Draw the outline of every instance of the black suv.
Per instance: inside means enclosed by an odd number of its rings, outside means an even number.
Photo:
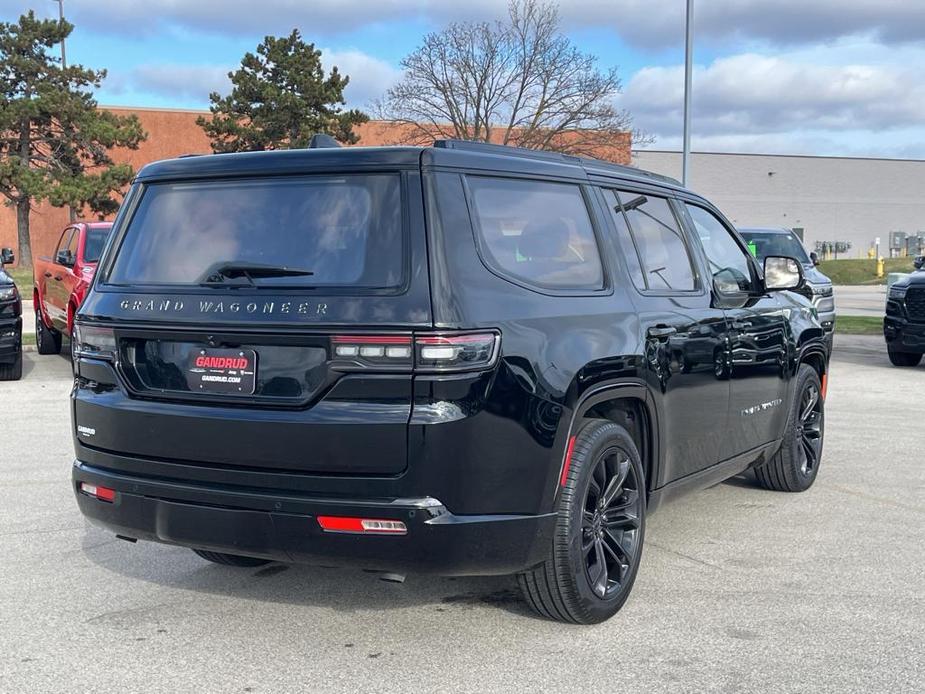
[[[589,624],[613,615],[628,596],[640,562],[646,515],[665,500],[754,468],[761,484],[773,490],[801,491],[813,484],[822,451],[827,354],[823,331],[808,300],[791,291],[802,283],[802,267],[794,259],[770,256],[761,268],[731,225],[710,203],[662,177],[598,161],[445,140],[428,147],[318,149],[193,157],[150,164],[140,172],[119,214],[92,288],[76,318],[73,485],[81,512],[120,536],[183,545],[219,564],[252,566],[271,561],[354,565],[391,572],[419,571],[448,575],[517,574],[527,600],[541,615]]]
[[[884,333],[890,360],[895,366],[914,367],[920,363],[925,352],[925,257],[919,256],[914,260],[915,272],[891,285],[889,289],[884,322]]]
[[[22,375],[22,304],[21,297],[13,280],[4,270],[4,265],[14,263],[14,255],[11,249],[3,248],[0,252],[0,380],[19,380]]]

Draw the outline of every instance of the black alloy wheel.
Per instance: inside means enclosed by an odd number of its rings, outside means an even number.
[[[640,487],[635,470],[627,454],[621,448],[611,448],[599,457],[592,473],[586,493],[582,518],[582,541],[581,550],[585,560],[585,571],[592,590],[600,599],[611,596],[621,588],[638,551],[640,519]]]
[[[809,489],[814,482],[820,466],[824,439],[825,404],[819,375],[814,368],[806,364],[800,364],[795,380],[794,389],[795,396],[790,406],[786,428],[781,448],[765,463],[754,469],[758,482],[767,489],[778,491],[799,492]]]
[[[821,394],[815,383],[808,383],[801,394],[800,409],[800,426],[801,460],[800,470],[803,475],[807,475],[818,466],[821,455],[823,414]]]
[[[638,571],[644,541],[646,498],[644,470],[635,442],[627,430],[612,421],[595,419],[586,422],[577,433],[561,488],[554,536],[546,558],[540,565],[517,576],[526,602],[541,616],[559,621],[581,624],[592,624],[604,621],[618,612],[629,596]]]

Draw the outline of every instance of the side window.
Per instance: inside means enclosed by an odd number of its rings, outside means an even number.
[[[714,214],[703,208],[685,203],[686,208],[691,217],[695,231],[703,247],[715,285],[718,290],[730,293],[751,291],[753,287],[752,267],[744,250],[734,238],[726,227]]]
[[[55,258],[59,252],[68,248],[71,240],[74,234],[74,228],[68,227],[63,232],[55,249],[54,256]]]
[[[76,259],[79,240],[80,234],[79,230],[75,228],[72,235],[67,247],[71,254],[72,258]]]
[[[638,289],[661,291],[691,291],[696,289],[696,277],[686,239],[667,199],[646,194],[609,190],[608,201],[619,233],[628,235],[639,260],[639,270],[632,271],[634,281]],[[625,252],[629,246],[623,242]]]
[[[539,288],[573,290],[593,290],[603,288],[603,271],[597,243],[586,203],[579,185],[475,176],[468,176],[467,180],[474,206],[473,214],[483,262],[501,275]]]

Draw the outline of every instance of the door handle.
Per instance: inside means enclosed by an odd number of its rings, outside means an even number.
[[[57,281],[60,281],[64,278],[60,275],[57,275],[53,278]]]
[[[52,273],[48,271],[47,271],[45,272],[44,273],[44,277],[48,278],[52,277]]]
[[[751,327],[751,324],[749,323],[737,321],[732,321],[732,327],[737,330],[745,330]]]
[[[677,328],[670,326],[654,326],[647,329],[647,334],[650,338],[661,339],[666,338],[677,333]]]

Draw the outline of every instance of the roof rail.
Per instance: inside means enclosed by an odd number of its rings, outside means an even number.
[[[556,161],[577,164],[581,162],[581,157],[550,151],[540,150],[476,141],[453,139],[434,140],[433,146],[437,148],[462,150],[509,156]]]
[[[307,147],[308,149],[331,148],[340,148],[341,144],[336,139],[329,135],[324,133],[315,133],[312,137]]]

